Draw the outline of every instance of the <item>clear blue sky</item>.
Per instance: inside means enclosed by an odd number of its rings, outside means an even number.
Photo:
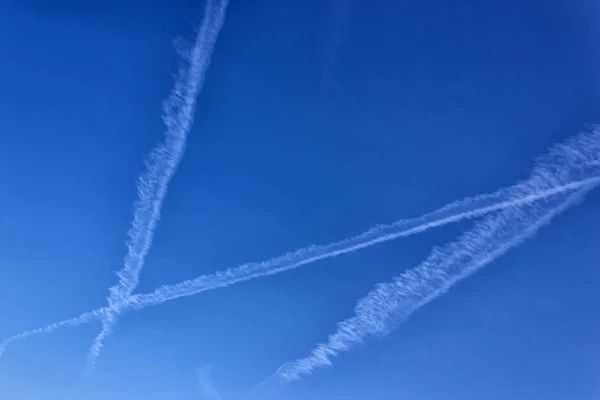
[[[181,166],[171,182],[151,252],[141,276],[140,292],[246,262],[262,260],[313,243],[326,243],[356,234],[374,225],[421,214],[466,196],[492,191],[526,177],[536,155],[600,119],[600,4],[593,0],[423,1],[353,0],[231,0],[199,101],[196,117]],[[72,0],[7,0],[0,8],[0,82],[0,338],[5,337],[106,305],[107,290],[122,264],[137,180],[145,154],[163,137],[159,106],[170,90],[177,65],[174,37],[192,38],[205,6],[202,1]],[[600,398],[600,269],[600,192],[595,192],[536,236],[427,306],[385,338],[370,341],[335,360],[333,365],[264,398],[295,400],[321,399],[434,400],[500,399],[591,400]],[[123,316],[106,343],[91,380],[82,377],[86,354],[101,324],[93,323],[17,342],[0,358],[0,398],[13,400],[202,399],[194,369],[210,362],[213,382],[225,400],[236,399],[286,361],[302,357],[336,328],[336,322],[352,315],[354,304],[373,286],[422,261],[434,245],[446,243],[473,225],[466,221],[284,273],[174,301]]]

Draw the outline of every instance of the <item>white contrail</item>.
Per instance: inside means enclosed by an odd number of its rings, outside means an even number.
[[[206,275],[176,284],[162,286],[151,293],[135,295],[131,297],[130,307],[137,310],[150,306],[156,305],[182,297],[191,296],[202,292],[225,287],[241,282],[279,273],[313,263],[320,260],[333,257],[352,252],[384,242],[412,235],[453,222],[476,217],[495,211],[530,203],[560,193],[572,191],[576,188],[583,187],[600,182],[600,178],[591,178],[544,191],[539,195],[531,195],[518,199],[472,210],[416,225],[416,221],[410,221],[404,229],[390,232],[363,241],[359,240],[339,245],[316,246],[303,249],[266,261],[258,263],[251,263],[215,273]]]
[[[553,146],[545,156],[538,157],[537,162],[529,178],[513,186],[501,189],[495,192],[465,199],[448,205],[440,209],[417,218],[401,220],[389,225],[378,226],[356,236],[326,245],[317,246],[313,245],[260,263],[251,263],[172,285],[163,285],[150,294],[133,296],[133,301],[137,308],[158,304],[180,297],[193,295],[203,291],[224,287],[240,282],[292,269],[324,259],[359,250],[379,243],[414,234],[449,223],[480,216],[487,213],[531,202],[566,191],[597,183],[600,176],[600,128],[596,128],[593,132],[578,135],[561,144]]]
[[[389,225],[380,225],[354,237],[326,245],[318,246],[311,246],[259,263],[252,263],[192,279],[173,285],[163,285],[150,294],[134,296],[133,300],[137,308],[158,304],[180,297],[193,295],[205,291],[223,287],[262,276],[274,274],[324,259],[355,251],[401,237],[415,234],[438,226],[468,218],[477,217],[490,212],[529,203],[562,192],[597,183],[600,175],[600,128],[596,128],[592,132],[580,134],[561,144],[553,146],[544,156],[539,157],[529,179],[504,189],[452,203],[440,209],[417,218],[401,220]]]
[[[454,202],[437,210],[417,218],[400,220],[391,224],[378,226],[356,236],[326,245],[313,245],[263,262],[246,264],[172,285],[162,286],[150,293],[131,296],[121,307],[121,311],[128,309],[139,309],[158,304],[180,297],[193,295],[203,291],[215,289],[262,276],[274,274],[309,264],[324,259],[359,250],[379,243],[422,232],[429,229],[465,219],[479,217],[488,213],[535,202],[563,193],[571,192],[584,187],[596,185],[600,182],[600,128],[596,128],[591,132],[577,135],[563,143],[552,147],[544,156],[538,157],[537,162],[529,178],[515,185],[490,193]],[[43,328],[13,336],[5,340],[10,342],[55,329],[56,323]],[[107,307],[96,309],[93,313],[106,313]]]
[[[313,263],[324,258],[333,257],[350,252],[382,242],[404,236],[408,236],[464,219],[478,217],[488,213],[537,201],[562,193],[570,192],[583,187],[600,183],[600,177],[575,181],[531,195],[505,202],[492,204],[486,206],[455,214],[413,226],[409,222],[423,219],[428,221],[427,216],[437,214],[439,210],[413,220],[404,220],[394,223],[401,227],[402,223],[406,223],[405,230],[393,231],[386,236],[370,236],[365,233],[356,237],[365,237],[365,240],[346,239],[347,245],[336,245],[344,241],[337,242],[333,244],[307,247],[260,263],[247,264],[224,271],[195,278],[192,282],[197,282],[194,287],[187,281],[171,286],[161,287],[150,293],[130,296],[127,302],[122,303],[120,313],[132,309],[140,309],[182,297],[256,278],[265,275],[270,275]],[[49,333],[63,326],[75,326],[103,318],[110,311],[110,307],[102,307],[74,318],[50,324],[44,328],[40,328],[9,337],[0,343],[0,355],[8,344],[42,333]],[[186,284],[194,289],[184,292],[172,289]],[[308,253],[312,249],[316,256],[302,258],[302,254]],[[243,272],[249,269],[256,271],[251,274]],[[227,273],[228,279],[222,278]],[[172,297],[165,294],[172,293]],[[203,282],[201,287],[199,282]]]
[[[221,400],[222,398],[213,383],[210,375],[210,371],[211,367],[208,365],[204,365],[204,366],[197,368],[197,380],[199,388],[207,399],[217,400]]]
[[[0,342],[0,355],[3,354],[7,346],[14,342],[25,339],[29,337],[44,333],[50,333],[61,327],[75,326],[90,322],[94,320],[102,318],[106,310],[102,308],[93,311],[84,313],[77,317],[50,324],[45,327],[24,332],[18,335],[12,336]]]
[[[474,229],[460,236],[458,240],[441,248],[435,248],[424,262],[396,277],[389,283],[379,284],[357,303],[354,316],[339,323],[337,331],[329,337],[326,343],[318,344],[307,357],[283,364],[274,374],[255,388],[286,383],[298,379],[303,375],[310,374],[317,368],[331,365],[331,358],[349,350],[371,336],[382,336],[423,306],[444,293],[452,286],[487,265],[512,248],[532,236],[544,225],[548,224],[551,219],[582,199],[584,194],[592,188],[588,187],[571,194],[560,194],[536,203],[503,210],[476,223]]]
[[[172,92],[164,103],[162,119],[166,127],[164,142],[151,151],[146,161],[146,170],[140,177],[137,185],[138,199],[134,206],[134,215],[132,225],[129,231],[128,252],[124,259],[124,267],[118,272],[119,282],[110,288],[108,299],[109,307],[102,320],[102,330],[96,338],[89,352],[87,364],[89,370],[93,370],[105,337],[110,333],[123,304],[127,303],[133,291],[137,287],[144,262],[152,244],[153,235],[160,217],[160,213],[169,183],[179,164],[184,153],[186,142],[193,120],[197,96],[204,82],[205,76],[218,34],[223,24],[228,0],[208,0],[203,20],[187,62],[182,64]]]

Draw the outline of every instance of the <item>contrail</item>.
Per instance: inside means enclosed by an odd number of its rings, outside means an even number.
[[[534,235],[543,226],[582,198],[593,187],[587,187],[570,194],[560,194],[536,203],[506,209],[476,223],[474,229],[460,236],[458,240],[443,247],[434,249],[424,262],[394,278],[391,282],[379,284],[357,303],[354,316],[339,323],[337,331],[328,338],[327,342],[318,344],[307,357],[283,364],[275,373],[257,386],[254,390],[266,386],[277,385],[300,379],[302,375],[310,374],[317,368],[331,365],[331,358],[349,350],[371,336],[384,336],[398,324],[404,321],[420,308],[444,293],[454,285],[495,260],[515,246]]]
[[[356,236],[326,245],[317,246],[313,245],[260,263],[252,263],[192,279],[173,285],[163,285],[150,294],[134,296],[133,301],[138,308],[159,304],[179,297],[190,296],[204,291],[223,287],[262,276],[275,274],[320,260],[359,250],[376,244],[411,235],[452,222],[456,222],[468,218],[478,217],[490,212],[529,203],[560,193],[597,183],[600,176],[600,127],[591,132],[580,134],[561,144],[553,146],[544,156],[538,157],[537,162],[529,178],[515,185],[490,193],[458,201],[417,218],[401,220],[389,225],[380,225]]]
[[[264,276],[272,275],[313,263],[320,260],[333,257],[352,252],[384,242],[412,235],[453,222],[480,216],[494,211],[529,203],[576,188],[600,182],[600,178],[591,178],[545,191],[538,195],[531,195],[518,199],[464,212],[417,225],[413,220],[407,228],[376,236],[369,240],[358,241],[353,244],[347,244],[321,246],[316,246],[303,249],[266,261],[258,263],[250,263],[237,267],[185,281],[178,284],[161,286],[152,293],[135,295],[131,297],[130,307],[137,310],[150,306],[156,305],[182,297],[191,296],[206,291],[226,287],[234,284]]]
[[[106,309],[101,308],[93,311],[84,313],[77,317],[58,322],[53,323],[45,327],[21,333],[21,334],[12,336],[0,342],[0,355],[3,354],[7,346],[14,342],[25,339],[29,337],[44,333],[50,333],[61,327],[75,326],[90,322],[94,320],[102,318]]]
[[[495,192],[458,201],[417,218],[400,220],[392,224],[378,226],[356,236],[326,245],[311,246],[262,262],[248,264],[171,285],[163,285],[150,294],[133,296],[134,307],[139,308],[162,303],[176,298],[193,295],[208,290],[225,287],[240,282],[293,269],[320,260],[359,250],[376,244],[411,235],[452,222],[481,216],[487,213],[507,208],[530,203],[549,196],[597,183],[600,176],[600,127],[591,132],[580,134],[561,144],[553,146],[544,156],[538,157],[537,162],[529,178],[513,186],[501,189]]]
[[[222,398],[213,383],[210,374],[210,369],[211,369],[209,365],[205,365],[196,369],[199,389],[203,392],[205,398],[213,400],[221,400]]]
[[[128,233],[128,252],[124,259],[124,267],[118,272],[119,282],[110,288],[108,298],[109,309],[105,312],[102,321],[102,330],[95,339],[89,353],[87,362],[88,370],[93,370],[106,336],[110,334],[123,305],[127,303],[133,291],[137,287],[145,259],[151,247],[153,235],[160,217],[161,208],[167,192],[168,185],[184,154],[187,137],[192,126],[197,96],[203,85],[206,73],[217,37],[223,24],[228,0],[209,0],[206,6],[203,20],[187,63],[182,63],[173,89],[164,104],[162,118],[166,128],[164,142],[151,151],[145,162],[146,170],[140,177],[137,184],[138,199],[134,205],[134,215],[132,225]]]
[[[130,296],[121,306],[121,311],[144,308],[178,298],[195,294],[263,276],[270,275],[307,265],[320,260],[359,250],[376,244],[415,234],[433,228],[465,219],[479,217],[489,213],[536,202],[563,193],[567,193],[600,183],[600,128],[596,128],[590,132],[577,135],[563,143],[552,147],[546,154],[538,158],[529,178],[514,185],[491,193],[469,198],[455,202],[417,218],[399,220],[391,224],[377,226],[359,235],[326,245],[314,245],[261,262],[246,264],[172,285],[161,286],[151,293]],[[13,336],[3,341],[9,343],[39,333],[54,331],[58,322],[43,328]],[[105,313],[108,307],[96,309],[93,313]],[[4,347],[0,343],[0,354]],[[82,319],[80,323],[90,322]]]
[[[375,236],[370,241],[367,232],[356,237],[364,237],[368,239],[361,241],[357,239],[346,239],[348,246],[336,245],[342,241],[327,245],[313,246],[302,249],[259,263],[245,264],[241,266],[212,274],[204,275],[193,280],[185,281],[175,285],[160,287],[151,293],[134,295],[121,304],[121,312],[132,309],[137,310],[181,297],[193,295],[205,291],[231,285],[265,275],[270,275],[313,263],[324,258],[333,257],[376,244],[378,239],[382,242],[395,239],[402,236],[408,236],[464,219],[478,217],[488,213],[537,201],[562,193],[570,192],[579,188],[600,183],[600,177],[575,181],[531,195],[505,202],[494,204],[476,209],[451,215],[390,233],[389,236]],[[49,333],[63,326],[75,326],[103,318],[110,311],[110,307],[102,307],[74,318],[59,322],[53,323],[45,327],[25,332],[8,338],[0,343],[0,356],[8,344],[42,333]],[[308,252],[312,249],[316,252],[321,252],[319,257],[301,257]],[[194,289],[183,293],[174,289],[185,285]],[[402,222],[408,223],[414,220],[402,220],[395,223],[402,227]],[[260,272],[249,274],[243,272],[250,269]],[[268,266],[279,266],[278,270],[271,270]],[[439,210],[424,216],[437,214]],[[195,286],[189,282],[198,282]],[[215,282],[220,282],[220,286],[216,286]],[[383,229],[384,226],[372,229]],[[199,282],[203,282],[203,286],[199,286]],[[330,249],[329,253],[324,251]],[[228,278],[223,278],[227,274]]]

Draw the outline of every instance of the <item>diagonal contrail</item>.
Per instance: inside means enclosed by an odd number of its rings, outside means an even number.
[[[187,137],[192,126],[197,96],[203,85],[205,76],[218,34],[223,24],[228,0],[209,0],[206,7],[203,20],[186,64],[181,66],[173,89],[163,106],[162,118],[166,128],[164,142],[151,151],[146,161],[146,170],[139,179],[137,185],[138,199],[135,203],[133,222],[129,231],[128,252],[124,259],[124,267],[118,272],[119,282],[110,288],[107,300],[109,307],[105,309],[102,318],[102,330],[95,339],[88,356],[87,364],[88,370],[93,370],[106,336],[110,334],[123,305],[129,301],[132,292],[137,287],[145,259],[151,247],[153,235],[160,217],[161,208],[167,192],[168,185],[184,154]]]
[[[511,207],[527,204],[562,193],[570,192],[583,187],[600,183],[600,176],[571,182],[560,186],[548,189],[533,195],[529,195],[500,203],[493,203],[487,206],[453,214],[437,219],[426,218],[429,222],[408,226],[405,230],[390,231],[387,236],[372,236],[365,234],[359,235],[367,239],[363,241],[350,239],[345,239],[346,246],[333,244],[318,246],[312,246],[259,263],[247,264],[232,269],[198,277],[192,281],[197,282],[194,287],[185,281],[179,284],[159,288],[151,293],[130,296],[129,300],[121,305],[121,312],[127,311],[131,309],[140,309],[178,298],[230,285],[265,275],[270,275],[313,263],[322,259],[336,256],[374,245],[377,243],[411,235],[468,218],[473,218]],[[8,345],[16,341],[43,333],[50,333],[61,327],[75,326],[103,318],[110,311],[110,307],[102,307],[74,318],[50,324],[46,327],[24,332],[10,337],[0,343],[0,356]],[[184,293],[174,289],[185,285],[194,289]],[[314,256],[302,258],[301,255],[307,253],[311,250],[318,253],[318,258]],[[256,272],[249,274],[241,273],[251,268]],[[399,227],[403,221],[407,223],[414,220],[403,220],[396,223]],[[439,213],[436,211],[426,215],[433,215]],[[323,250],[330,249],[329,253]],[[199,282],[204,282],[201,287]]]
[[[490,193],[452,203],[440,209],[417,218],[401,220],[389,225],[378,226],[357,236],[326,245],[307,247],[264,262],[246,264],[238,267],[188,280],[178,284],[161,286],[151,294],[133,296],[133,300],[137,308],[158,304],[180,297],[193,295],[203,291],[224,287],[240,282],[292,269],[324,259],[359,250],[379,243],[414,234],[439,226],[464,219],[477,217],[490,212],[532,202],[556,194],[597,183],[600,176],[600,127],[591,132],[578,135],[561,144],[553,146],[544,156],[538,157],[537,162],[529,178],[515,185]]]
[[[185,281],[180,284],[159,288],[151,293],[132,295],[127,302],[121,305],[121,312],[133,309],[140,309],[165,302],[180,297],[196,294],[200,292],[231,285],[247,280],[254,279],[263,275],[270,275],[313,263],[321,259],[335,256],[358,250],[357,246],[367,247],[379,243],[369,241],[359,242],[350,246],[340,246],[335,250],[321,254],[320,258],[308,257],[295,262],[293,256],[298,256],[312,249],[334,248],[334,245],[314,246],[303,249],[259,263],[246,264],[239,267],[195,278],[194,282],[204,282],[203,286],[198,285],[192,286],[195,290],[184,293],[169,288],[181,287],[189,281]],[[411,235],[468,218],[472,218],[508,208],[531,203],[552,196],[562,193],[571,192],[579,188],[600,183],[600,177],[575,181],[531,195],[505,202],[494,204],[441,218],[410,227],[404,230],[396,231],[385,237],[374,237],[383,241],[392,240],[398,237]],[[75,326],[103,318],[109,307],[103,307],[74,318],[51,324],[46,327],[24,332],[6,339],[0,343],[0,356],[10,343],[42,333],[50,333],[61,327]],[[255,270],[262,271],[262,275],[256,272],[240,276],[241,272],[245,271],[254,265]],[[281,266],[276,270],[271,270],[268,266]],[[355,242],[347,239],[350,244]],[[168,297],[169,292],[174,294]],[[220,282],[220,287],[215,283]],[[227,274],[228,278],[223,278]]]
[[[0,355],[3,354],[7,346],[16,341],[22,340],[32,336],[35,336],[44,333],[50,333],[61,327],[77,326],[83,324],[102,318],[107,308],[101,308],[93,311],[84,313],[77,317],[50,324],[44,327],[24,332],[20,334],[12,336],[0,342]]]
[[[251,263],[206,275],[174,285],[162,286],[150,293],[131,296],[121,307],[120,311],[142,308],[158,304],[180,297],[193,295],[203,291],[215,289],[262,276],[270,275],[313,263],[320,260],[359,250],[379,243],[414,234],[436,227],[468,218],[480,217],[491,212],[533,203],[559,194],[572,192],[578,189],[595,185],[600,182],[600,128],[596,128],[591,132],[577,135],[563,143],[552,147],[546,154],[538,158],[529,178],[512,186],[490,193],[455,202],[417,218],[400,220],[394,223],[375,227],[359,235],[326,245],[311,246],[259,263]],[[51,332],[62,326],[73,326],[101,318],[110,308],[104,307],[65,321],[51,324],[44,328],[28,331],[8,338],[0,343],[0,355],[10,343],[41,333]]]
[[[311,374],[317,368],[331,365],[331,358],[349,350],[362,343],[369,337],[385,335],[398,324],[404,321],[420,308],[449,290],[452,286],[476,272],[528,238],[534,236],[539,229],[568,208],[582,199],[586,192],[594,188],[590,186],[569,194],[563,193],[534,203],[506,209],[476,223],[474,229],[460,236],[457,241],[439,248],[435,248],[424,262],[394,278],[391,282],[379,284],[357,303],[353,316],[339,323],[337,331],[331,335],[325,343],[320,343],[311,351],[309,356],[285,363],[270,377],[252,390],[277,385],[300,379],[303,375]]]
[[[320,343],[311,351],[309,356],[285,363],[272,375],[255,387],[253,391],[266,386],[277,385],[299,379],[321,367],[331,365],[331,358],[349,350],[371,336],[384,336],[398,324],[404,321],[420,308],[446,292],[457,283],[481,269],[517,245],[536,234],[539,229],[568,208],[581,200],[587,192],[598,186],[600,182],[595,182],[572,193],[559,193],[536,202],[507,208],[479,221],[472,230],[462,235],[454,242],[440,248],[434,248],[428,258],[418,266],[402,273],[390,282],[378,285],[356,304],[353,316],[338,323],[338,328],[325,343]],[[534,184],[543,187],[569,178],[576,174],[597,173],[600,162],[600,135],[597,128],[593,133],[578,136],[559,146],[554,147],[545,158],[539,159],[538,178]],[[563,170],[561,163],[571,167]]]

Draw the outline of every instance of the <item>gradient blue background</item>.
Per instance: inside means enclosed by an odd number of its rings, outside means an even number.
[[[313,243],[325,243],[352,235],[373,225],[418,215],[462,197],[496,189],[526,176],[536,154],[600,119],[600,6],[595,0],[420,1],[356,0],[232,0],[202,92],[185,159],[171,183],[151,255],[142,274],[139,291],[275,255]],[[177,63],[172,40],[179,35],[191,39],[205,7],[201,1],[72,0],[6,0],[0,7],[0,183],[0,338],[100,307],[121,265],[142,157],[161,139],[160,104],[170,90]],[[433,399],[590,400],[600,398],[600,245],[600,192],[593,192],[584,204],[567,212],[538,235],[426,307],[387,338],[370,342],[335,360],[334,365],[266,397],[276,399]],[[82,379],[85,356],[100,325],[95,323],[17,342],[0,359],[0,399],[200,399],[194,368],[210,362],[215,384],[225,399],[236,399],[286,361],[300,357],[335,329],[335,322],[351,315],[354,303],[375,284],[419,263],[435,244],[444,244],[472,225],[461,223],[289,272],[171,302],[123,317],[107,341],[92,380]]]

